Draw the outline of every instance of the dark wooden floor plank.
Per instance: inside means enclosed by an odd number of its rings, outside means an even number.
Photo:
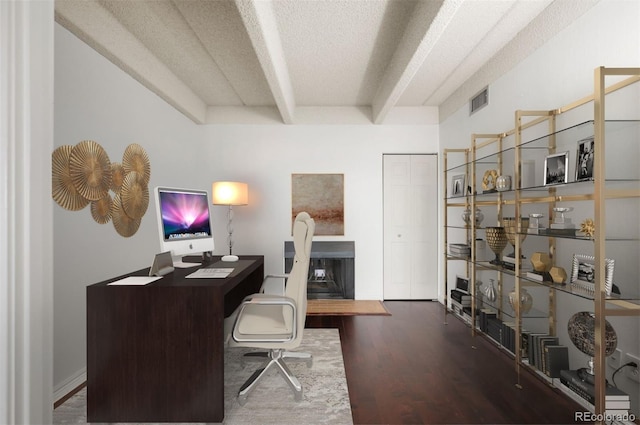
[[[526,371],[522,371],[520,379],[523,389],[516,389],[517,377],[513,359],[482,336],[472,336],[469,327],[450,314],[445,325],[444,307],[437,302],[419,301],[388,301],[384,303],[393,316],[307,317],[307,327],[340,329],[343,353],[354,424],[541,424],[561,424],[574,423],[574,412],[583,410],[580,406]]]

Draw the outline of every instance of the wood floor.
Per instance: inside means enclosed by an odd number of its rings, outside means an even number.
[[[450,313],[445,326],[443,306],[437,302],[421,301],[388,301],[384,304],[393,316],[307,317],[307,327],[339,328],[354,424],[563,424],[574,423],[574,412],[585,410],[526,371],[521,372],[520,382],[523,388],[516,389],[517,378],[513,360],[482,336],[472,336],[469,328]]]

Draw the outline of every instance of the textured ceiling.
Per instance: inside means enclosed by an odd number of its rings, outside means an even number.
[[[493,78],[490,65],[492,60],[502,65],[493,72],[504,72],[594,4],[596,0],[56,0],[56,21],[197,123],[233,122],[244,114],[250,116],[270,115],[271,119],[288,124],[299,123],[309,108],[316,111],[356,109],[363,112],[370,123],[384,123],[392,109],[402,107],[459,107]],[[518,55],[512,51],[516,42]]]

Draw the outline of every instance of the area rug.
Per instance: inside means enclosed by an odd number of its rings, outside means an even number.
[[[308,300],[307,311],[307,316],[341,316],[364,315],[385,315],[390,316],[391,314],[386,308],[382,302],[377,300],[350,300],[338,299],[334,300],[328,299],[312,299]]]
[[[225,354],[225,418],[223,423],[232,425],[279,424],[352,424],[352,416],[338,329],[305,329],[304,338],[298,351],[310,352],[314,358],[312,367],[308,369],[305,363],[288,362],[291,371],[299,378],[304,390],[303,398],[299,403],[294,400],[293,393],[282,377],[275,370],[263,379],[248,399],[244,406],[240,406],[236,398],[237,391],[259,365],[259,363],[249,362],[242,366],[241,355],[249,350],[240,348],[226,349]],[[86,387],[53,411],[53,424],[86,424]]]

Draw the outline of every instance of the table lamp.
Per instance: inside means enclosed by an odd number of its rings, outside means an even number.
[[[582,352],[590,357],[588,368],[582,368],[578,370],[579,377],[584,381],[593,384],[594,380],[594,365],[593,358],[595,354],[595,315],[590,312],[583,311],[574,314],[569,320],[567,330],[572,343]],[[611,324],[605,320],[605,357],[609,356],[615,352],[617,345],[617,335]]]
[[[233,242],[232,236],[233,234],[233,206],[240,206],[248,204],[248,187],[247,183],[222,181],[212,183],[212,203],[215,205],[223,205],[228,206],[228,222],[227,227],[228,237],[227,242],[229,249],[229,255],[222,256],[222,261],[234,262],[238,260],[238,256],[232,254]]]

